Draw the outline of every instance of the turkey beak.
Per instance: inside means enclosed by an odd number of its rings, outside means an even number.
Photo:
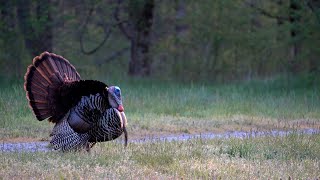
[[[125,142],[124,146],[125,145],[126,148],[128,141],[128,134],[126,128],[127,124],[127,120],[126,116],[124,112],[119,113],[121,114],[122,122],[122,126],[124,134]]]

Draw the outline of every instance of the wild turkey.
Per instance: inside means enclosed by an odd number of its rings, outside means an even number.
[[[126,125],[127,121],[122,103],[120,87],[114,86],[108,87],[105,83],[93,80],[81,80],[79,74],[74,67],[63,57],[52,53],[44,52],[39,56],[35,57],[32,64],[28,66],[27,71],[24,77],[25,82],[24,87],[29,105],[39,122],[47,118],[50,122],[56,123],[51,134],[52,138],[50,142],[54,149],[64,151],[84,149],[89,150],[97,142],[109,141],[117,138],[124,133],[125,137],[125,145],[127,145],[127,136]]]

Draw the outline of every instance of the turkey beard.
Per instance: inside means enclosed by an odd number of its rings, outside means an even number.
[[[120,113],[121,127],[123,129],[125,141],[125,146],[127,146],[128,138],[128,134],[126,128],[127,124],[127,120],[126,116],[124,112],[118,112]]]

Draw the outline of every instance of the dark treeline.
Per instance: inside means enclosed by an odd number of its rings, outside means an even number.
[[[64,1],[60,0],[23,0],[7,1],[1,0],[0,11],[0,77],[5,78],[11,77],[18,78],[23,77],[26,66],[30,63],[32,58],[44,51],[50,51],[64,56],[71,60],[82,74],[98,73],[102,75],[123,75],[183,80],[187,81],[192,80],[221,81],[271,77],[284,74],[288,75],[309,74],[313,76],[319,75],[320,67],[320,3],[315,0],[209,0],[97,0],[93,1],[77,0]]]

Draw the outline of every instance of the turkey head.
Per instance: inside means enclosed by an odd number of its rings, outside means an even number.
[[[118,109],[118,111],[123,112],[124,110],[122,103],[121,92],[120,88],[117,86],[112,86],[110,87],[106,87],[106,89],[108,93],[108,99],[111,106],[112,107]]]

